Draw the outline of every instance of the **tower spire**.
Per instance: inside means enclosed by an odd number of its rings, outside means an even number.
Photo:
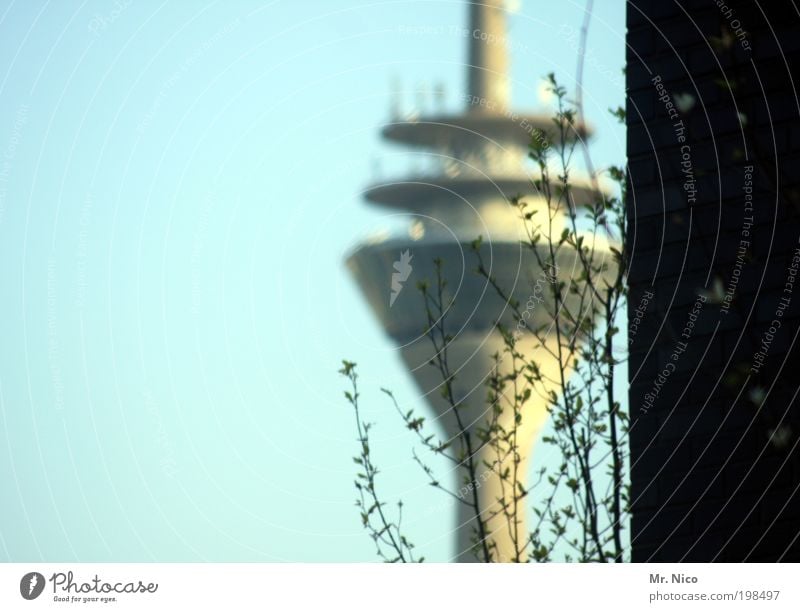
[[[508,53],[507,49],[506,18],[503,6],[505,0],[474,0],[470,5],[470,39],[468,67],[469,94],[472,101],[471,112],[478,112],[499,114],[507,110],[509,106]]]

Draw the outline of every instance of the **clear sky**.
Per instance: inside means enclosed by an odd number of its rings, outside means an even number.
[[[401,82],[406,109],[416,104],[418,86],[445,83],[449,108],[456,110],[465,85],[467,6],[462,0],[85,1],[0,1],[0,477],[0,560],[23,561],[347,561],[375,559],[354,504],[355,428],[337,370],[343,357],[361,364],[365,411],[376,422],[375,449],[385,477],[381,485],[388,499],[404,498],[408,533],[430,560],[445,561],[451,556],[452,505],[430,488],[411,461],[412,438],[406,435],[378,387],[391,387],[404,407],[419,406],[416,390],[343,266],[343,257],[363,235],[388,222],[385,212],[370,209],[359,196],[378,167],[398,168],[397,149],[380,141],[377,130],[388,117],[392,82]],[[539,78],[553,70],[572,91],[583,1],[515,0],[510,25],[514,109],[542,110]],[[600,0],[596,4],[587,52],[586,110],[597,132],[595,152],[599,164],[622,163],[625,133],[606,112],[624,102],[624,1]]]

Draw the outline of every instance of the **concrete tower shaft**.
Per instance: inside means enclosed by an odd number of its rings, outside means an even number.
[[[470,5],[470,29],[471,35],[469,51],[468,89],[472,102],[471,113],[490,113],[501,114],[508,110],[510,99],[510,90],[508,72],[509,61],[506,34],[506,17],[504,7],[504,0],[478,0]]]

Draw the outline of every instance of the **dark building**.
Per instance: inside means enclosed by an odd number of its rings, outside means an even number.
[[[800,291],[800,18],[793,2],[719,2],[715,0],[628,0],[627,43],[630,297],[629,301],[632,537],[632,561],[800,561]]]

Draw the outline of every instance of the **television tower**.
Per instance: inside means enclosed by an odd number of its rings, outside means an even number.
[[[435,413],[447,439],[459,432],[453,410],[441,395],[442,376],[430,363],[434,356],[433,345],[424,332],[428,322],[424,301],[415,284],[424,279],[435,291],[437,272],[433,261],[439,258],[453,304],[446,314],[447,332],[454,337],[447,349],[450,370],[455,374],[453,389],[460,416],[473,432],[491,419],[492,408],[487,405],[485,382],[494,367],[493,354],[503,354],[504,341],[495,324],[500,320],[511,330],[516,324],[507,305],[475,270],[478,262],[470,244],[481,235],[481,253],[492,277],[522,305],[550,294],[540,279],[551,278],[553,270],[543,271],[529,248],[519,243],[526,238],[518,210],[509,204],[508,197],[519,195],[547,211],[547,204],[535,192],[526,159],[531,138],[555,138],[551,116],[511,113],[505,14],[502,0],[483,0],[469,6],[468,88],[465,111],[456,114],[415,112],[405,117],[396,116],[381,130],[385,140],[426,152],[430,168],[400,179],[371,184],[364,195],[371,204],[407,212],[411,220],[406,232],[360,245],[347,259],[347,265],[387,334],[396,344],[409,371]],[[525,475],[534,441],[547,417],[546,404],[535,393],[523,406],[523,418],[517,433],[519,448],[527,452],[519,466]],[[489,516],[496,508],[502,485],[495,474],[487,472],[483,462],[495,463],[488,449],[478,452],[476,464],[481,477],[476,488],[483,516]],[[456,532],[457,561],[474,561],[475,512],[459,502]],[[507,522],[498,516],[485,523],[498,560],[514,560],[514,548]],[[532,334],[525,332],[517,340],[517,349],[527,356],[542,348]],[[548,321],[545,304],[533,308],[527,324],[532,328]],[[579,264],[571,260],[555,262],[560,277],[577,271]],[[589,188],[577,186],[574,197],[580,203],[598,195]],[[544,377],[556,378],[558,365],[548,358],[542,365]],[[556,219],[554,234],[559,235],[565,219]],[[456,490],[463,484],[463,474],[457,474]],[[501,364],[501,371],[512,368],[508,359]],[[519,533],[526,533],[520,516]]]

